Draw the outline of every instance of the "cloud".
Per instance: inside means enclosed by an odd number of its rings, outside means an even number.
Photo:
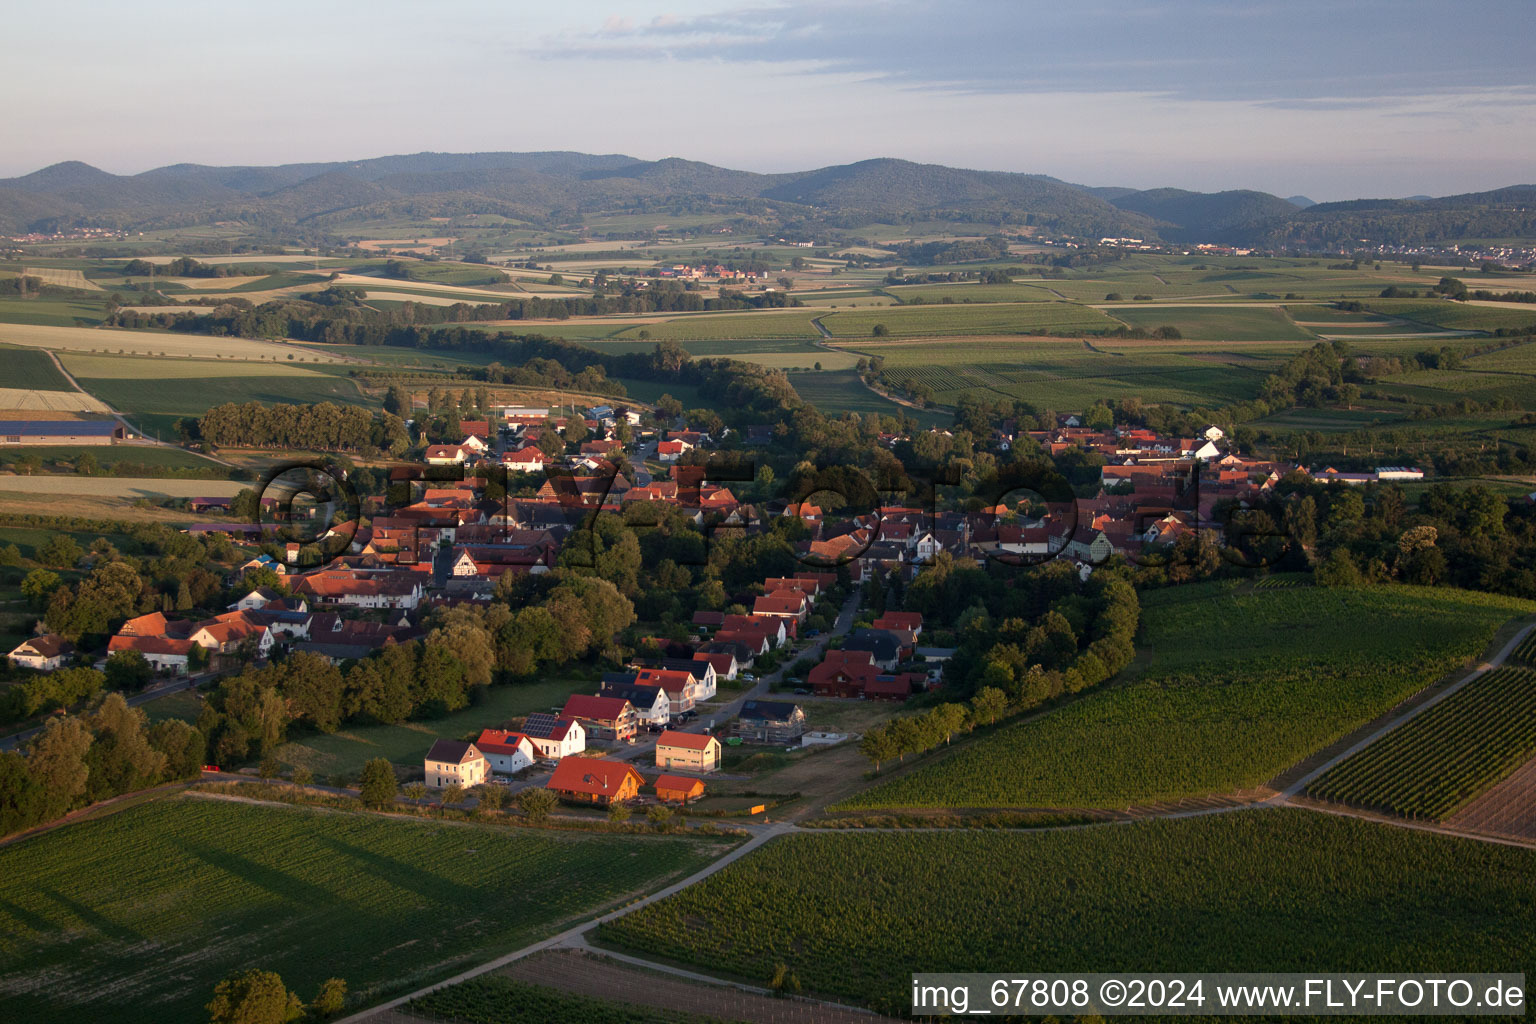
[[[1536,86],[1536,64],[1529,59],[1527,33],[1511,30],[1530,16],[1524,0],[1471,0],[1454,8],[1424,0],[1358,0],[1350,4],[1305,0],[1279,4],[1218,0],[1146,0],[1135,7],[1103,0],[949,0],[941,5],[913,0],[786,0],[657,18],[618,35],[578,28],[546,37],[533,47],[533,55],[549,59],[722,61],[807,65],[822,73],[860,75],[910,89],[934,88],[963,93],[1150,92],[1173,98],[1336,103],[1385,97]]]

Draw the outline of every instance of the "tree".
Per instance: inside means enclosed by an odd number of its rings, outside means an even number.
[[[86,792],[89,770],[86,758],[92,741],[91,732],[78,717],[50,719],[42,732],[33,739],[28,749],[27,761],[29,774],[41,788],[43,795],[41,820],[52,820],[73,809]]]
[[[517,803],[521,812],[531,822],[537,824],[547,820],[558,799],[553,791],[543,788],[529,788],[521,791],[517,796]]]
[[[287,1024],[300,1018],[303,1012],[302,1004],[297,995],[289,992],[278,973],[252,969],[228,977],[216,985],[213,999],[206,1007],[210,1015],[210,1024]]]
[[[50,598],[63,582],[57,573],[47,569],[39,568],[31,571],[23,580],[20,588],[22,594],[34,608],[39,609],[46,607]]]
[[[407,784],[404,788],[403,792],[405,797],[413,802],[419,802],[426,799],[429,793],[428,787],[422,782],[417,781]]]
[[[889,336],[889,329],[885,323],[878,323],[873,326],[871,334],[875,337],[884,337]]]
[[[878,726],[867,731],[859,743],[859,750],[874,763],[875,772],[879,773],[882,762],[897,756],[895,739],[890,730],[884,726]]]
[[[632,817],[632,810],[626,803],[616,802],[610,805],[608,809],[607,816],[608,821],[615,824],[621,824],[626,822]]]
[[[308,1012],[311,1017],[324,1019],[336,1016],[344,1009],[348,988],[344,979],[333,977],[323,982],[317,994],[308,1007]]]
[[[83,556],[84,552],[80,545],[68,534],[59,533],[54,535],[37,550],[38,559],[48,565],[69,568],[74,566]]]
[[[460,803],[464,799],[465,793],[464,788],[457,784],[450,784],[441,790],[439,796],[439,804],[445,807]]]
[[[97,709],[82,717],[93,738],[85,758],[89,773],[85,798],[92,803],[157,783],[163,777],[168,757],[152,745],[146,731],[147,717],[142,710],[130,707],[120,693],[107,694]]]
[[[1006,696],[1001,690],[991,687],[984,687],[976,692],[971,701],[971,713],[977,721],[986,721],[989,725],[994,724],[998,717],[1006,711],[1008,702]]]
[[[149,730],[148,739],[151,746],[165,756],[163,776],[168,779],[183,779],[197,776],[206,760],[206,739],[200,730],[185,721],[172,718],[156,723]]]
[[[141,652],[134,650],[121,650],[113,653],[106,659],[103,670],[105,674],[107,686],[112,690],[130,693],[137,693],[145,688],[153,676],[153,668]]]
[[[507,791],[503,786],[487,783],[474,788],[473,793],[477,800],[477,808],[493,812],[501,810],[505,805],[509,795]]]
[[[674,822],[674,813],[670,808],[660,805],[651,805],[646,812],[646,817],[649,824],[658,831],[663,831],[671,827]]]
[[[374,758],[365,763],[361,776],[361,799],[366,806],[375,809],[382,809],[393,805],[397,792],[397,782],[391,762],[384,758]],[[446,789],[443,802],[448,802]]]

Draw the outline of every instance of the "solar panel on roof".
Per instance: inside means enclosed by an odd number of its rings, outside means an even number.
[[[546,713],[535,713],[528,715],[524,725],[523,732],[531,736],[537,736],[541,738],[548,737],[556,728],[557,716]]]

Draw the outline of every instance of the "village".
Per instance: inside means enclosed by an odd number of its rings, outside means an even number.
[[[559,706],[506,721],[486,721],[477,734],[437,740],[402,777],[457,794],[485,784],[547,788],[572,807],[604,808],[631,802],[691,805],[704,798],[722,772],[731,748],[815,751],[859,740],[858,729],[819,720],[832,702],[870,702],[870,715],[831,717],[861,727],[877,724],[914,697],[944,687],[944,666],[955,648],[922,643],[923,615],[894,608],[859,618],[866,588],[910,581],[939,559],[1026,565],[1061,559],[1084,580],[1111,557],[1134,559],[1223,526],[1222,517],[1300,467],[1239,455],[1214,425],[1195,437],[1165,437],[1147,429],[1090,427],[1068,413],[1050,430],[1001,424],[987,443],[1000,455],[1026,439],[1053,457],[1089,453],[1103,458],[1091,496],[1009,494],[992,506],[942,508],[887,504],[868,512],[825,512],[815,500],[742,502],[725,484],[707,482],[708,460],[727,438],[620,407],[597,405],[581,411],[581,442],[552,441],[578,419],[544,407],[501,406],[485,419],[460,421],[461,442],[425,446],[421,465],[390,470],[391,498],[367,496],[352,520],[335,507],[300,507],[264,492],[261,523],[233,521],[233,499],[193,499],[193,510],[225,517],[189,527],[191,536],[226,538],[251,555],[232,572],[231,585],[256,580],[225,611],[201,620],[156,611],[127,619],[111,636],[98,664],[125,651],[142,658],[167,690],[190,687],[242,666],[304,651],[341,667],[424,636],[436,608],[489,605],[505,578],[546,575],[597,514],[628,517],[646,503],[681,511],[699,530],[759,531],[781,516],[804,526],[796,553],[805,570],[761,579],[724,609],[695,609],[686,636],[651,636],[622,669],[605,672]],[[63,638],[46,633],[9,652],[15,665],[45,672],[77,662],[79,653]],[[1383,467],[1375,473],[1341,473],[1329,467],[1308,475],[1345,484],[1422,478],[1418,469]],[[749,451],[767,436],[750,428],[730,446]],[[317,534],[307,541],[281,539],[306,522]],[[912,438],[886,433],[879,442],[891,449]],[[502,483],[502,497],[487,494],[493,480]],[[331,556],[314,565],[317,546]]]

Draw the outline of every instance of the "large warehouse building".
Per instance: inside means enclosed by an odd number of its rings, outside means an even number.
[[[110,445],[125,438],[125,429],[119,421],[110,419],[97,420],[22,420],[0,421],[0,445]]]

